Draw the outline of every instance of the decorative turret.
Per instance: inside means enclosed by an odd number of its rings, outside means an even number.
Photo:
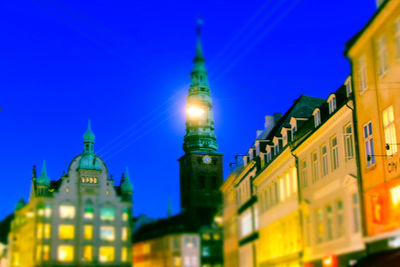
[[[83,137],[84,141],[84,150],[82,154],[82,157],[79,163],[79,169],[100,170],[101,170],[99,161],[96,158],[96,156],[94,150],[94,144],[95,136],[91,129],[91,123],[89,119],[88,124],[88,128]]]
[[[50,184],[50,180],[47,174],[46,165],[46,163],[44,159],[43,161],[42,170],[40,176],[36,178],[36,185],[39,186],[43,186],[48,187]]]
[[[130,181],[129,172],[127,167],[125,175],[122,176],[121,181],[120,188],[121,186],[121,192],[124,193],[133,193],[133,186],[131,182]]]
[[[15,206],[15,209],[16,211],[22,209],[26,204],[27,203],[23,200],[22,196],[18,201]]]
[[[208,81],[207,72],[205,66],[205,60],[203,56],[201,41],[201,21],[199,21],[197,27],[197,38],[196,55],[194,59],[194,67],[191,73],[191,84],[189,90],[189,94],[187,98],[187,109],[186,132],[183,148],[186,153],[195,152],[201,152],[210,153],[215,152],[218,148],[214,131],[214,124],[212,110],[212,103]]]

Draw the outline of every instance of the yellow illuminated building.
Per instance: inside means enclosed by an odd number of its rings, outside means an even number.
[[[394,242],[400,234],[400,208],[398,204],[400,180],[399,134],[400,128],[400,1],[394,0],[379,1],[379,7],[377,11],[363,29],[348,42],[346,53],[351,62],[353,79],[354,96],[359,148],[359,163],[362,186],[365,221],[365,232],[368,251],[373,252],[399,247],[398,242]]]

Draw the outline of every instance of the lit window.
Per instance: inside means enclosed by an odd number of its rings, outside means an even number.
[[[359,204],[359,200],[358,193],[353,193],[352,199],[353,205],[353,210],[354,228],[354,232],[356,232],[356,233],[360,231],[360,219]]]
[[[335,95],[330,95],[332,96],[328,99],[329,107],[329,114],[333,113],[336,109],[336,99]]]
[[[59,238],[64,240],[69,239],[74,239],[74,229],[75,231],[74,225],[65,225],[61,224],[60,226],[59,224]]]
[[[47,223],[48,224],[44,224],[44,237],[45,239],[49,239],[51,236],[51,225]]]
[[[85,219],[89,219],[90,220],[94,218],[94,209],[92,205],[86,205],[84,209],[84,217]]]
[[[74,247],[71,245],[62,245],[58,246],[58,260],[62,262],[70,262],[74,260]]]
[[[123,262],[127,262],[128,260],[128,247],[122,247],[121,252],[121,261]]]
[[[345,156],[346,160],[352,159],[354,157],[353,140],[352,126],[351,125],[347,125],[344,130],[345,151]]]
[[[374,145],[372,133],[372,123],[370,122],[363,126],[364,132],[365,147],[366,157],[366,162],[368,167],[373,165],[375,164],[375,160]]]
[[[124,221],[128,221],[129,217],[129,215],[130,213],[128,208],[124,208],[122,214],[122,220]]]
[[[398,19],[397,20],[395,24],[395,30],[396,46],[397,54],[397,58],[400,58],[400,18]]]
[[[50,246],[48,245],[43,245],[43,261],[48,261],[50,258]]]
[[[312,160],[312,175],[313,183],[314,183],[318,180],[319,172],[319,168],[317,152],[315,152],[317,151],[313,152],[311,156]]]
[[[121,240],[123,241],[127,241],[128,239],[128,227],[122,227],[121,230]]]
[[[240,219],[241,229],[241,237],[243,237],[251,233],[252,231],[252,222],[251,213],[252,212],[248,211],[243,214],[242,215]]]
[[[210,255],[210,247],[208,246],[203,246],[202,249],[202,256],[205,257],[209,257]]]
[[[317,230],[316,232],[317,236],[317,243],[319,243],[323,242],[324,236],[324,229],[323,214],[323,210],[320,208],[316,210],[316,214]]]
[[[335,135],[332,139],[331,137],[331,147],[332,165],[332,170],[334,170],[338,168],[339,166],[339,158],[338,147],[337,138]]]
[[[115,251],[114,247],[108,246],[100,246],[99,251],[99,261],[102,262],[113,262],[115,258]]]
[[[396,133],[394,121],[394,115],[393,108],[391,105],[390,107],[383,111],[383,123],[385,136],[386,150],[386,155],[391,156],[397,153],[397,148]]]
[[[44,214],[46,218],[49,218],[51,215],[51,204],[45,204],[45,209]]]
[[[337,237],[340,237],[344,235],[344,215],[343,204],[342,200],[338,200],[337,203]]]
[[[281,176],[279,179],[280,196],[280,200],[283,201],[285,200],[285,191],[284,180]]]
[[[330,205],[329,204],[326,208],[326,217],[327,233],[327,237],[328,241],[333,239],[333,221],[332,206]]]
[[[301,165],[302,169],[301,170],[301,176],[303,183],[303,187],[307,187],[308,186],[307,173],[307,164],[305,160],[304,160]]]
[[[42,253],[42,247],[41,245],[37,245],[36,248],[36,261],[40,262],[41,261]]]
[[[39,217],[44,216],[44,213],[45,207],[43,203],[39,203],[41,204],[38,204],[37,209],[37,213]]]
[[[91,225],[84,225],[84,238],[85,240],[89,240],[93,239],[93,226]]]
[[[87,262],[91,262],[93,257],[93,246],[89,245],[85,245],[83,248],[83,261]]]
[[[321,124],[321,119],[320,110],[318,109],[316,109],[313,114],[314,118],[314,126],[317,127]]]
[[[38,223],[37,226],[37,239],[40,240],[43,238],[43,225],[42,223]]]
[[[113,226],[101,226],[100,229],[100,236],[101,240],[112,241],[116,240],[115,239],[115,230]]]
[[[59,208],[60,218],[67,219],[73,219],[75,216],[75,207],[70,205],[60,205]]]
[[[379,40],[377,45],[378,53],[378,57],[379,63],[378,61],[379,71],[379,76],[381,76],[386,73],[387,69],[388,71],[388,66],[387,51],[386,40],[385,36],[382,36]]]
[[[321,154],[322,168],[322,172],[323,176],[326,176],[328,173],[328,163],[327,146],[325,145],[323,145],[321,149]]]
[[[297,191],[297,182],[298,184],[297,177],[297,170],[294,166],[292,169],[292,173],[293,187],[293,192],[296,193]]]
[[[390,189],[392,201],[392,204],[397,207],[399,205],[400,201],[400,186],[396,186]]]
[[[362,56],[359,61],[358,73],[359,85],[360,94],[361,94],[368,88],[367,73],[366,67],[365,56]]]
[[[104,221],[113,221],[115,218],[115,211],[113,207],[102,207],[101,210],[100,215],[100,219]]]

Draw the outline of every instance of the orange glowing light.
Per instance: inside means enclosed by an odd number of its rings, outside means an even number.
[[[202,107],[196,106],[189,106],[187,109],[187,113],[190,118],[200,118],[205,113],[204,109],[200,108]]]

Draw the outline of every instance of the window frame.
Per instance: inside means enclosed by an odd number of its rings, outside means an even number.
[[[387,145],[390,149],[386,149],[386,155],[390,157],[394,156],[398,152],[397,147],[397,139],[396,134],[395,119],[393,107],[393,105],[392,105],[382,111],[383,122],[384,134],[385,144],[385,148]]]
[[[371,121],[370,121],[363,125],[363,128],[364,144],[365,152],[365,160],[367,167],[368,168],[374,166],[376,163],[375,157],[374,146],[372,123]],[[370,155],[370,160],[368,160],[368,155]],[[372,154],[368,154],[369,151]]]
[[[360,95],[368,89],[368,83],[367,68],[366,59],[365,55],[364,55],[360,57],[358,63],[358,79],[359,91]]]
[[[330,138],[331,160],[332,162],[331,166],[333,171],[339,168],[340,164],[339,163],[339,150],[338,139],[336,135],[335,135]],[[334,145],[334,140],[336,140],[336,142]]]
[[[353,131],[353,127],[351,123],[350,123],[346,125],[345,125],[343,130],[344,134],[344,141],[345,155],[345,159],[346,161],[350,160],[354,158],[354,148]],[[347,130],[350,129],[350,131]]]
[[[387,72],[389,67],[388,64],[388,58],[387,47],[386,36],[384,35],[382,35],[377,42],[377,46],[378,68],[378,73],[379,77],[380,77],[384,76],[386,72]]]

